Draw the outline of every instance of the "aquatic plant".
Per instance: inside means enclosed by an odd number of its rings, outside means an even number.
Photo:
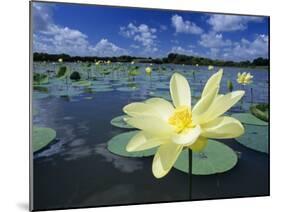
[[[48,83],[49,78],[48,75],[47,75],[43,73],[34,73],[33,76],[33,84],[35,85],[39,85]]]
[[[210,65],[208,66],[208,70],[213,70],[214,68],[214,66]]]
[[[250,112],[256,117],[266,122],[270,121],[269,120],[269,105],[267,104],[259,104],[255,105],[252,105],[250,108]]]
[[[250,71],[249,73],[243,72],[241,75],[240,71],[237,75],[237,83],[244,85],[247,85],[252,83],[253,82],[252,78],[253,80],[253,75],[250,74]]]
[[[56,76],[57,78],[62,79],[66,78],[69,72],[66,66],[61,66],[61,68],[60,66]]]
[[[199,152],[203,150],[206,146],[209,138],[221,139],[238,137],[244,133],[244,129],[241,123],[237,119],[222,115],[235,104],[239,101],[244,94],[244,91],[236,91],[223,95],[218,95],[221,78],[224,71],[220,70],[212,76],[207,82],[204,88],[200,99],[195,106],[191,110],[191,94],[188,82],[183,76],[177,73],[173,74],[170,81],[170,92],[173,104],[161,98],[153,98],[149,99],[144,102],[137,102],[126,105],[122,110],[130,117],[125,120],[128,124],[140,130],[130,141],[125,149],[129,152],[140,151],[158,147],[153,160],[152,169],[153,175],[157,178],[162,178],[170,171],[183,149],[187,148],[190,154],[189,160],[192,161],[192,151]]]
[[[70,78],[72,80],[76,80],[77,81],[81,79],[81,76],[79,72],[75,71],[71,73]]]
[[[231,80],[227,80],[227,87],[230,93],[231,91],[232,93],[233,88],[233,84]]]
[[[151,67],[147,67],[146,66],[145,71],[147,75],[151,75],[152,71],[152,68]]]

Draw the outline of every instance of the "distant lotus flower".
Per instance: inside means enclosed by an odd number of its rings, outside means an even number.
[[[214,66],[210,65],[208,66],[208,70],[213,70],[214,68]]]
[[[146,74],[150,75],[152,71],[151,67],[147,67],[146,69],[145,67]]]
[[[62,57],[61,59],[60,57],[58,60],[59,63],[62,63],[63,61]]]
[[[200,66],[198,65],[200,64],[196,64],[196,67]]]
[[[243,72],[241,75],[240,71],[237,75],[237,82],[240,84],[245,85],[250,84],[254,81],[252,81],[253,77],[254,76],[249,73]]]
[[[94,63],[96,64],[94,65],[99,65],[100,63],[100,61],[98,61]]]
[[[134,64],[136,63],[133,61],[131,61],[132,66]]]
[[[108,59],[107,64],[110,64],[112,62],[109,60]]]
[[[187,80],[181,75],[177,73],[173,74],[170,81],[170,93],[172,98],[173,104],[162,98],[151,98],[143,102],[137,102],[126,105],[122,110],[130,116],[125,121],[130,125],[141,130],[131,139],[126,148],[128,152],[140,151],[152,148],[158,147],[156,154],[155,154],[152,166],[152,172],[156,178],[164,177],[172,168],[183,148],[189,148],[194,151],[201,151],[205,148],[208,138],[222,139],[238,137],[244,133],[244,128],[238,120],[228,116],[223,116],[224,113],[240,100],[240,98],[244,95],[244,91],[236,91],[223,95],[218,94],[223,71],[221,70],[212,76],[207,82],[202,93],[201,98],[193,108],[191,108],[191,91]]]

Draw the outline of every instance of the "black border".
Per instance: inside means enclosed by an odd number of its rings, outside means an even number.
[[[211,200],[219,200],[230,199],[245,198],[270,197],[270,174],[271,176],[270,167],[270,118],[271,105],[270,100],[270,70],[271,65],[270,62],[270,15],[259,15],[245,14],[231,13],[221,12],[199,11],[189,10],[169,9],[148,7],[144,8],[145,7],[122,6],[114,5],[106,5],[91,3],[64,2],[36,0],[30,0],[29,3],[29,80],[29,142],[29,211],[46,211],[59,210],[82,209],[92,208],[109,207],[122,206],[143,205],[165,203],[172,203],[189,202]],[[135,203],[123,204],[101,205],[91,206],[73,207],[45,209],[34,209],[33,204],[33,162],[32,139],[32,93],[33,89],[32,89],[33,53],[32,49],[33,49],[32,43],[33,39],[32,32],[32,3],[36,3],[40,3],[61,4],[80,5],[101,7],[122,8],[142,9],[147,10],[157,10],[166,11],[183,12],[187,12],[213,14],[234,15],[247,16],[260,17],[264,17],[268,18],[268,58],[269,62],[268,71],[268,101],[269,105],[268,138],[268,150],[269,148],[268,157],[269,157],[268,164],[269,171],[268,186],[268,195],[259,195],[239,196],[216,198],[209,198],[203,199],[166,201],[152,202]]]

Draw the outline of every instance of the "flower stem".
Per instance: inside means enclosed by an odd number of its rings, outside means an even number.
[[[188,158],[189,163],[189,167],[188,165],[189,171],[189,200],[192,200],[192,151],[189,147],[188,149],[188,153],[189,159]]]
[[[253,88],[250,88],[251,94],[251,103],[253,103]]]

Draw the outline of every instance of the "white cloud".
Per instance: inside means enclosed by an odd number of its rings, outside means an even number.
[[[180,33],[195,34],[199,34],[203,33],[203,29],[202,29],[194,23],[188,20],[183,20],[183,18],[181,16],[177,15],[173,15],[171,19],[172,23],[172,26],[174,26],[176,30],[176,33]]]
[[[96,45],[95,47],[91,47],[90,50],[91,53],[98,56],[115,56],[128,54],[127,50],[121,48],[110,42],[106,39],[101,39]]]
[[[216,48],[221,47],[230,46],[232,45],[232,41],[228,39],[224,39],[222,34],[220,34],[213,32],[208,32],[210,33],[203,34],[201,35],[201,39],[199,40],[199,44],[204,47],[211,48]]]
[[[227,49],[226,48],[224,55],[222,56],[226,59],[230,59],[238,60],[252,60],[258,57],[261,57],[268,58],[268,36],[266,35],[257,35],[257,37],[252,41],[242,38],[240,42],[236,42],[233,44],[233,48]]]
[[[83,56],[87,55],[102,56],[116,56],[128,53],[125,49],[121,48],[114,44],[103,38],[95,45],[92,45],[88,40],[88,36],[78,30],[60,26],[53,23],[50,9],[39,3],[35,3],[33,9],[34,18],[37,22],[34,23],[33,34],[33,51],[39,52],[43,52],[57,54],[64,53],[75,56]]]
[[[154,52],[158,51],[156,44],[157,35],[156,34],[157,30],[154,28],[150,28],[148,25],[144,24],[140,24],[139,26],[135,26],[133,23],[129,23],[128,26],[125,27],[125,26],[120,27],[120,34],[126,37],[130,38],[139,43],[144,47],[144,51],[147,52]]]
[[[217,14],[215,15],[211,15],[209,19],[206,21],[212,26],[212,30],[215,31],[230,31],[243,30],[247,29],[249,21],[250,22],[260,22],[264,19],[260,17],[245,16],[233,15],[223,15]]]

